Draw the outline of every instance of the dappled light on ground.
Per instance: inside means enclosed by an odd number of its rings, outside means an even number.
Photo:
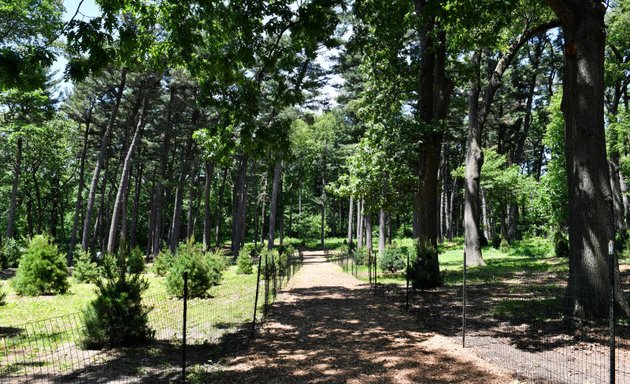
[[[514,381],[511,377],[468,353],[447,338],[424,331],[422,327],[395,304],[380,296],[375,296],[368,286],[343,273],[338,267],[324,261],[323,255],[307,252],[305,265],[289,286],[289,291],[281,295],[274,306],[268,323],[260,330],[257,338],[244,354],[227,361],[225,365],[203,378],[206,382],[237,383],[483,383],[508,383]]]

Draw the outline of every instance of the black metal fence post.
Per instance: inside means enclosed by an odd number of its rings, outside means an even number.
[[[187,320],[187,310],[188,288],[188,271],[185,271],[183,275],[184,284],[183,307],[183,314],[182,337],[182,383],[186,384],[186,362],[187,342],[186,338]]]
[[[462,347],[465,348],[466,324],[466,296],[467,270],[466,253],[464,250],[463,263],[463,285],[462,290],[463,288],[462,295],[463,293],[462,300]]]
[[[259,296],[260,276],[261,268],[261,264],[262,258],[263,257],[259,256],[258,265],[256,289],[254,311],[252,324],[251,337],[254,338],[255,336],[255,328],[256,322],[257,308]]]
[[[609,277],[609,331],[610,337],[609,344],[610,363],[609,361],[610,379],[610,384],[615,384],[616,378],[616,364],[615,351],[616,347],[615,342],[616,342],[615,337],[616,332],[615,327],[615,268],[614,245],[613,240],[610,240],[608,246],[608,255]]]

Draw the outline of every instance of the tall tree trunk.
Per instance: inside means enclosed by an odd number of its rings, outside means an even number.
[[[494,229],[491,225],[489,210],[485,192],[482,187],[480,191],[481,201],[481,206],[483,221],[483,233],[485,238],[487,242],[492,242],[494,235]]]
[[[216,246],[220,248],[221,242],[221,233],[222,215],[222,211],[224,198],[225,186],[227,178],[228,172],[228,167],[226,166],[223,171],[223,174],[221,180],[221,185],[219,189],[219,196],[217,205],[215,211],[215,236]]]
[[[204,198],[204,226],[203,245],[205,252],[209,249],[211,241],[211,217],[210,196],[211,192],[212,180],[214,172],[214,163],[207,161],[206,160],[205,164],[205,171]]]
[[[379,234],[378,253],[381,258],[384,256],[386,240],[386,214],[383,208],[381,208],[379,214]]]
[[[468,119],[469,131],[468,133],[464,183],[465,191],[464,216],[465,244],[466,265],[472,266],[485,265],[482,256],[481,250],[479,200],[480,184],[479,186],[481,169],[483,162],[483,154],[481,145],[482,133],[478,113],[479,109],[480,79],[479,77],[481,57],[479,52],[475,52],[472,61],[475,67],[475,77],[469,93],[469,112]]]
[[[67,257],[67,262],[68,266],[72,266],[73,260],[74,249],[76,245],[79,219],[83,202],[83,193],[85,173],[85,164],[88,146],[89,130],[91,124],[92,106],[89,106],[87,113],[87,117],[85,123],[86,127],[85,127],[82,151],[80,157],[79,175],[77,196],[75,204],[75,208],[72,228],[71,233],[69,249]]]
[[[561,20],[565,39],[565,44],[562,110],[565,121],[565,144],[569,205],[569,239],[570,243],[569,278],[566,297],[570,314],[581,316],[608,316],[608,292],[610,281],[606,257],[608,242],[614,238],[615,230],[612,197],[608,165],[606,158],[604,123],[604,87],[605,9],[599,1],[546,0]],[[630,313],[630,309],[619,283],[618,263],[615,259],[614,279],[617,307],[626,317]]]
[[[349,207],[348,222],[347,241],[349,248],[352,248],[353,234],[353,211],[354,203],[353,198],[354,197],[350,196],[349,201]]]
[[[84,219],[82,238],[82,249],[87,252],[88,248],[89,238],[89,229],[91,222],[95,200],[95,197],[101,170],[105,161],[105,157],[112,133],[126,83],[128,70],[126,67],[121,70],[121,78],[115,98],[114,105],[109,117],[107,124],[101,143],[98,156],[90,186],[87,203],[86,212]]]
[[[138,140],[144,125],[147,101],[146,97],[143,97],[141,110],[136,128],[131,142],[129,146],[124,160],[122,172],[120,179],[111,219],[107,247],[107,252],[114,255],[116,243],[119,218],[123,210],[122,205],[124,201],[124,197],[127,193],[129,181],[129,177],[131,166],[131,162],[133,154],[138,142]]]
[[[244,236],[243,232],[244,228],[242,221],[245,212],[246,196],[247,193],[246,188],[246,179],[248,160],[246,155],[240,155],[240,160],[239,169],[235,183],[234,203],[235,203],[232,227],[232,242],[231,246],[233,255],[236,257],[241,247],[242,240]]]
[[[137,238],[138,217],[140,201],[142,185],[143,177],[143,162],[138,162],[138,165],[136,173],[134,189],[134,196],[131,215],[131,220],[130,237],[129,241],[130,249],[132,249],[136,246]]]
[[[362,206],[363,198],[358,198],[357,201],[357,248],[358,250],[363,248],[363,219]]]
[[[186,233],[186,239],[188,240],[194,237],[195,212],[196,190],[196,182],[197,178],[195,172],[194,163],[191,170],[191,184],[189,190],[189,194],[188,201],[189,201],[187,214]]]
[[[19,136],[17,140],[16,155],[13,174],[11,196],[7,221],[7,226],[6,235],[7,239],[13,238],[15,234],[15,219],[17,208],[18,196],[19,178],[21,170],[22,155],[23,149],[23,137]]]
[[[366,246],[368,253],[373,253],[372,229],[372,219],[371,214],[368,210],[364,217],[365,221],[365,239]]]
[[[280,192],[280,181],[282,170],[282,161],[277,161],[274,168],[274,174],[272,186],[272,192],[270,204],[270,211],[269,228],[267,248],[269,250],[273,249],[275,237],[275,228],[276,224],[277,210],[278,196]]]
[[[170,233],[169,246],[171,253],[175,253],[180,239],[181,214],[185,185],[185,180],[188,175],[191,163],[192,163],[194,154],[193,147],[194,141],[193,137],[194,127],[189,133],[186,144],[186,148],[184,156],[182,160],[178,182],[175,194],[175,198],[170,229]],[[199,110],[195,109],[192,116],[193,126],[195,126],[198,118]]]

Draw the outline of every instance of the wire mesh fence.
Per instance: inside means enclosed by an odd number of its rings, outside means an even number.
[[[149,325],[155,335],[148,345],[137,347],[91,350],[84,348],[83,342],[86,331],[83,315],[79,313],[27,323],[16,322],[10,326],[0,327],[0,383],[146,383],[185,382],[183,373],[186,366],[216,362],[226,351],[234,351],[244,347],[252,334],[249,330],[265,318],[278,292],[285,287],[302,265],[301,252],[281,259],[277,256],[271,256],[269,262],[264,264],[258,279],[249,277],[212,287],[205,298],[176,298],[165,295],[155,295],[143,298],[143,305],[150,308]],[[121,317],[114,319],[122,323],[129,320]],[[260,320],[256,321],[256,313],[263,313]],[[260,299],[255,295],[259,289]]]
[[[627,298],[630,291],[630,267],[623,264],[613,280],[610,270],[598,276],[569,273],[568,260],[548,259],[532,266],[516,267],[518,263],[490,262],[486,267],[463,270],[446,271],[443,275],[445,283],[443,287],[421,290],[409,289],[409,283],[404,268],[395,278],[386,271],[382,271],[375,257],[368,256],[365,265],[359,265],[356,254],[341,252],[328,258],[342,267],[344,271],[370,284],[374,291],[400,303],[432,331],[448,336],[479,356],[513,372],[524,382],[560,384],[579,383],[630,383],[630,322],[620,305],[619,297]],[[596,315],[590,308],[585,315],[580,314],[580,306],[597,305]],[[575,286],[568,287],[570,279]],[[613,293],[613,286],[620,291]]]

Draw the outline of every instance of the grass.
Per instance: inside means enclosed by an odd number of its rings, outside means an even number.
[[[23,297],[17,295],[8,287],[7,305],[0,310],[0,370],[3,374],[11,372],[24,372],[32,369],[33,364],[60,370],[68,370],[90,361],[95,353],[77,349],[83,326],[80,313],[95,297],[95,285],[81,283],[71,280],[71,288],[67,294],[55,296]],[[187,330],[190,342],[215,343],[227,332],[233,332],[252,320],[256,288],[256,274],[240,275],[236,274],[236,266],[231,266],[224,272],[221,284],[211,288],[206,298],[189,300]],[[156,331],[156,339],[177,342],[181,339],[183,301],[167,296],[164,278],[149,272],[144,274],[149,283],[149,288],[143,296],[145,304],[153,308],[149,315],[150,326]],[[262,313],[264,301],[261,293],[257,312]],[[20,361],[14,363],[6,363],[17,357]],[[67,349],[76,350],[71,353],[66,353]]]
[[[495,283],[508,279],[520,278],[518,276],[541,272],[564,274],[568,272],[568,260],[556,258],[553,253],[553,246],[550,240],[542,238],[531,238],[515,242],[506,250],[495,249],[491,247],[484,247],[482,251],[484,260],[487,265],[482,267],[467,267],[467,282],[471,284],[482,284]],[[459,238],[451,242],[445,242],[438,245],[440,268],[446,285],[461,285],[463,281],[463,239]],[[406,281],[404,270],[396,273],[383,272],[379,267],[378,281],[387,284],[400,284]],[[368,266],[358,266],[358,278],[363,281],[369,281]],[[393,240],[400,247],[406,247],[413,248],[413,240],[409,238]]]

